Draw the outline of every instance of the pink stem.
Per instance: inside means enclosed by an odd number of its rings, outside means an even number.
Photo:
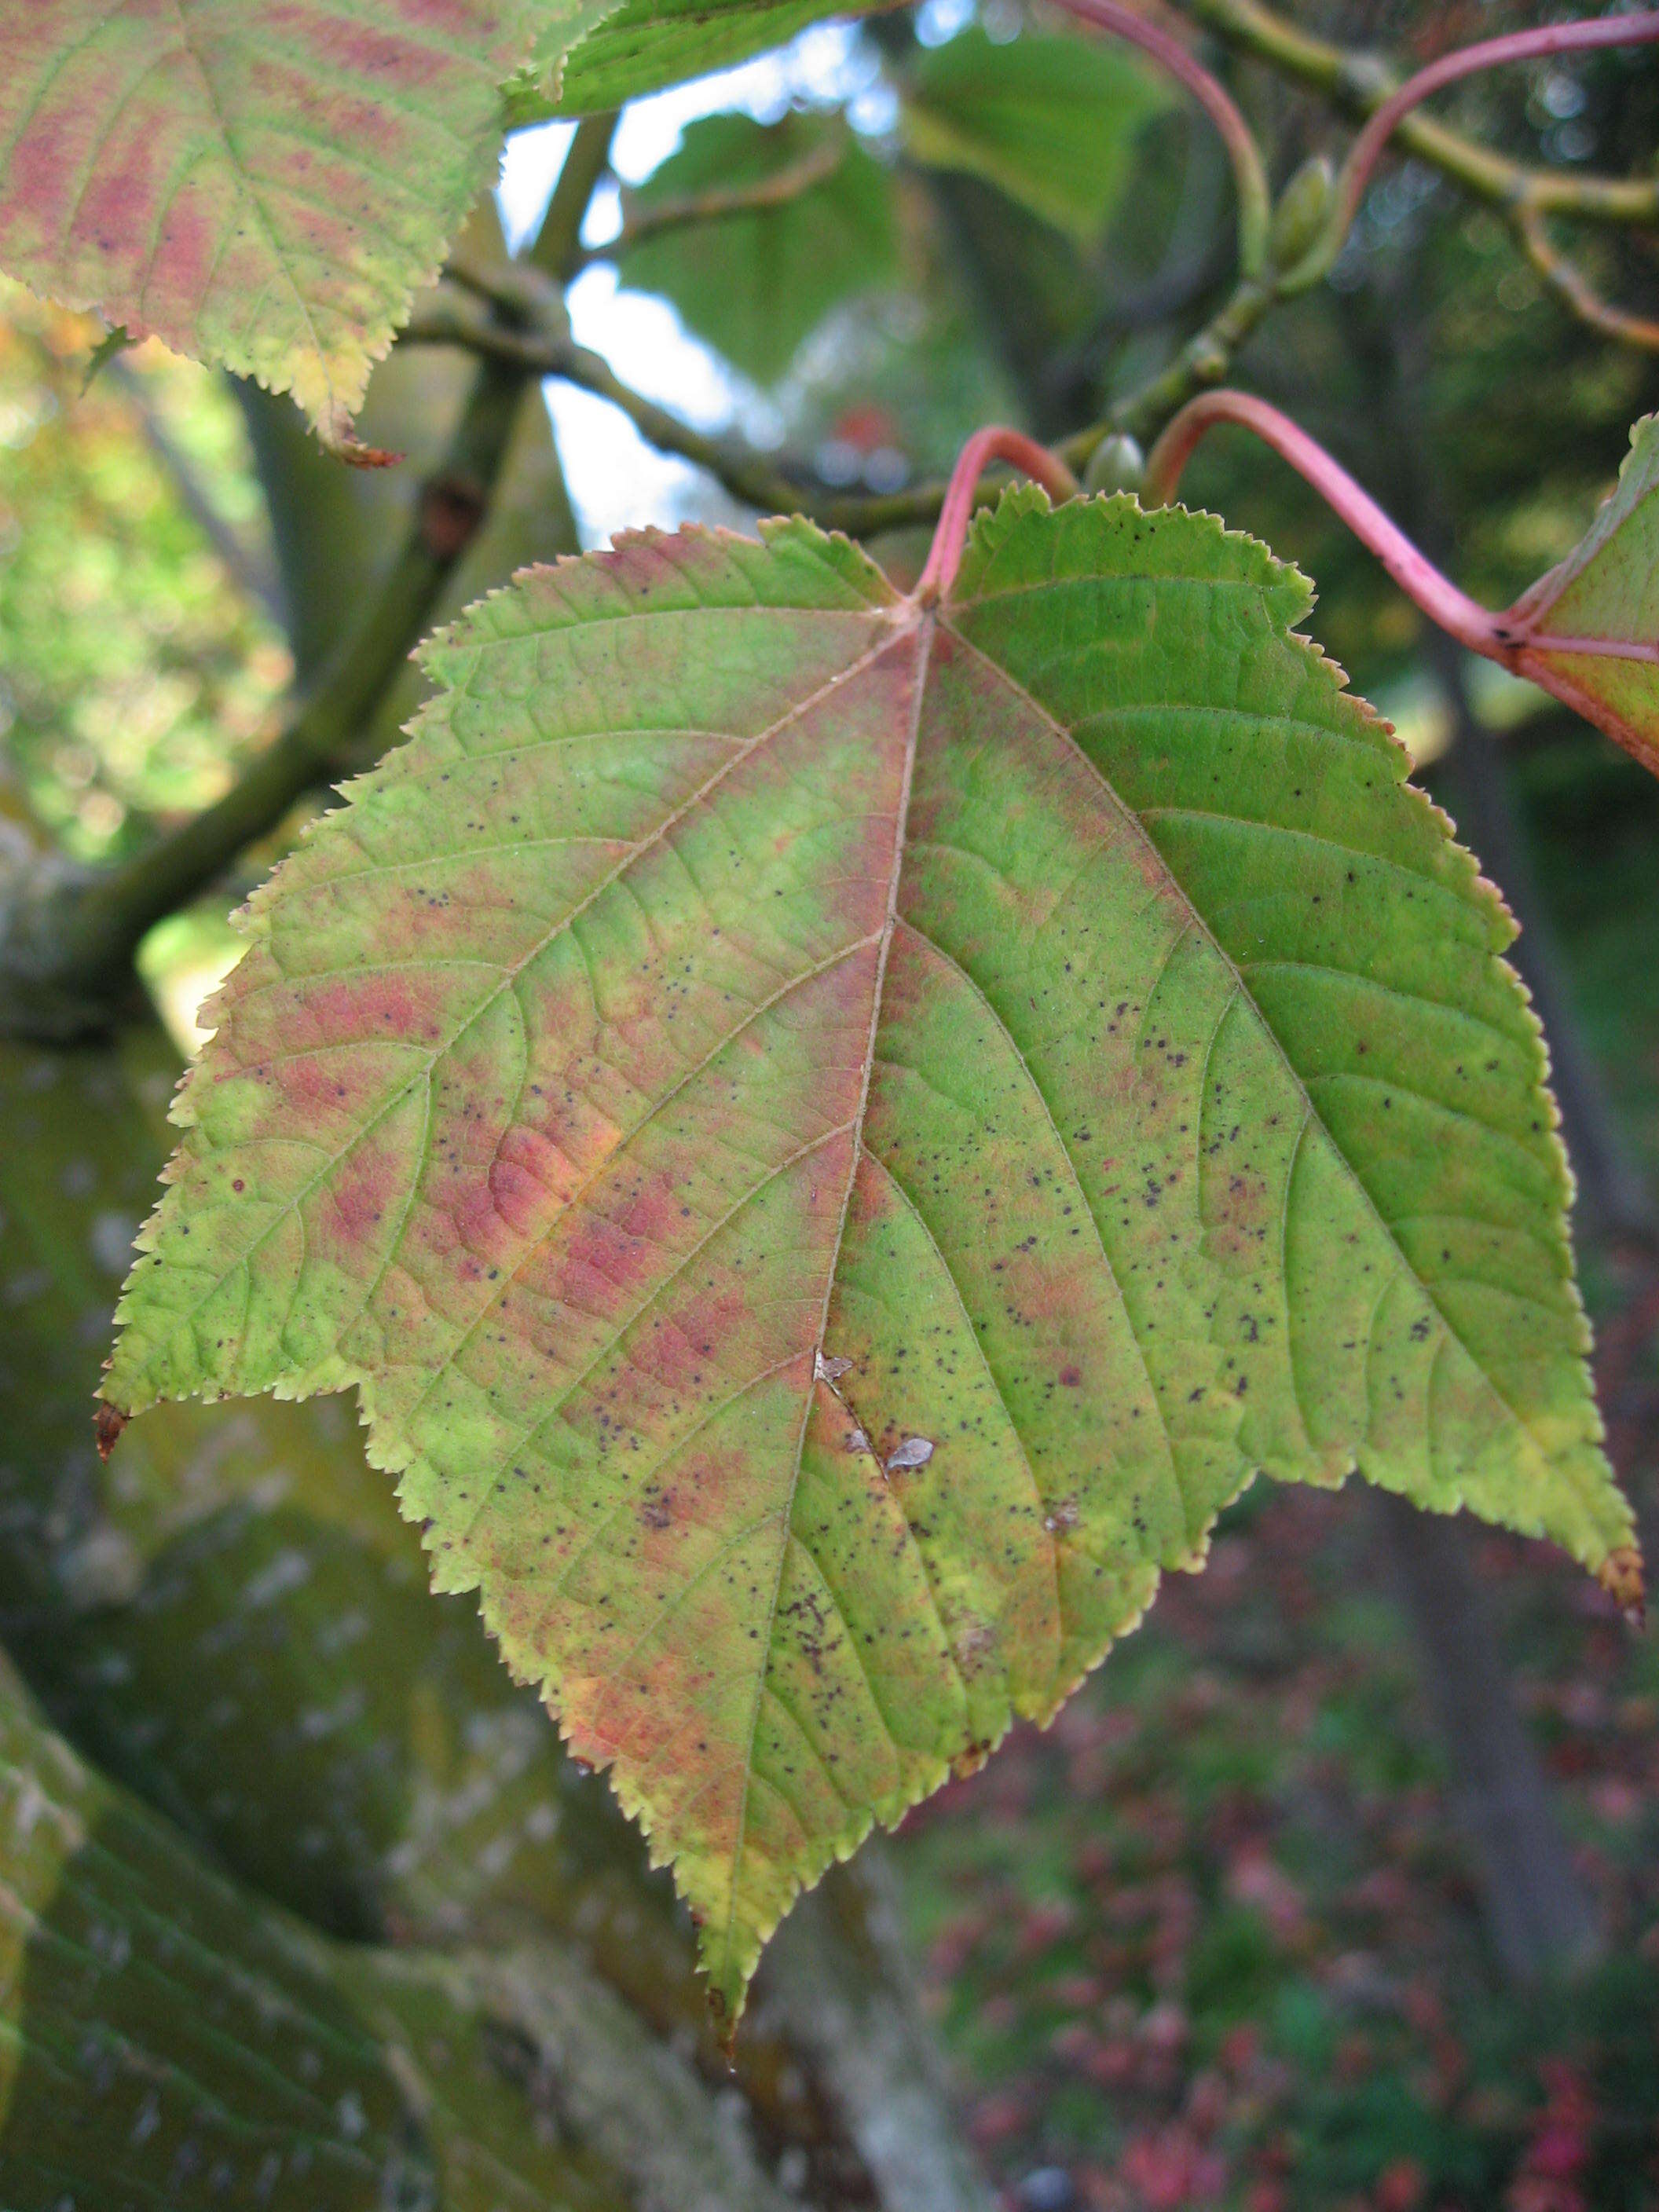
[[[1639,714],[1613,696],[1587,688],[1571,663],[1595,658],[1659,665],[1659,643],[1646,640],[1557,634],[1541,628],[1559,591],[1559,573],[1553,570],[1507,609],[1495,615],[1471,599],[1434,568],[1366,493],[1319,445],[1277,410],[1249,394],[1223,389],[1197,397],[1172,418],[1147,459],[1142,499],[1150,508],[1172,498],[1186,461],[1207,428],[1217,422],[1231,422],[1250,429],[1296,468],[1377,557],[1391,577],[1419,609],[1459,643],[1537,684],[1606,732],[1650,770],[1659,774],[1659,749]]]
[[[1247,120],[1222,85],[1179,40],[1118,0],[1059,0],[1059,4],[1080,19],[1136,46],[1153,58],[1190,92],[1223,138],[1231,163],[1240,201],[1241,258],[1246,275],[1255,275],[1265,259],[1271,216],[1271,196],[1259,148]]]
[[[1339,179],[1331,236],[1339,240],[1346,234],[1367,184],[1391,134],[1404,116],[1435,91],[1472,74],[1505,64],[1592,49],[1659,41],[1659,12],[1559,23],[1494,38],[1447,54],[1410,77],[1376,110],[1354,143]]]
[[[1187,461],[1206,430],[1217,422],[1231,422],[1251,430],[1301,474],[1381,562],[1388,574],[1421,611],[1459,642],[1488,657],[1504,659],[1513,650],[1513,639],[1501,636],[1499,618],[1467,596],[1435,568],[1364,490],[1319,444],[1270,404],[1245,392],[1224,388],[1198,396],[1176,414],[1156,442],[1147,461],[1142,501],[1150,508],[1171,501]]]
[[[948,595],[959,568],[981,477],[988,465],[996,459],[1007,462],[1042,485],[1057,502],[1076,495],[1080,487],[1068,468],[1046,448],[1022,433],[1008,428],[991,427],[977,432],[963,448],[949,482],[930,551],[914,596],[921,605],[933,605]]]

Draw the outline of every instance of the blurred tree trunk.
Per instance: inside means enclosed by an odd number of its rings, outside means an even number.
[[[422,492],[449,446],[477,370],[472,356],[458,349],[417,347],[396,349],[375,371],[360,424],[363,437],[405,457],[399,466],[379,471],[343,468],[319,447],[291,401],[243,380],[231,385],[248,428],[270,520],[283,617],[301,683],[326,663],[389,564]],[[575,524],[544,405],[533,389],[527,392],[491,499],[440,600],[432,627],[447,619],[526,563],[579,551]],[[361,738],[364,767],[394,741],[422,693],[412,665]],[[486,199],[473,214],[455,249],[480,267],[505,262],[506,252],[493,201]],[[458,522],[486,487],[447,486]]]
[[[1425,1513],[1401,1499],[1380,1493],[1375,1502],[1387,1539],[1392,1571],[1415,1630],[1425,1689],[1448,1754],[1453,1807],[1475,1855],[1484,1923],[1494,1952],[1508,1979],[1524,1986],[1588,1962],[1600,1948],[1596,1922],[1563,1837],[1548,1783],[1519,1711],[1494,1622],[1471,1556],[1468,1531],[1462,1521]]]
[[[1510,956],[1528,985],[1549,1043],[1552,1084],[1561,1112],[1563,1136],[1575,1176],[1578,1224],[1604,1240],[1652,1246],[1657,1224],[1653,1195],[1627,1142],[1579,1023],[1552,921],[1537,889],[1502,740],[1481,726],[1471,711],[1461,651],[1437,635],[1433,659],[1452,714],[1451,745],[1437,783],[1463,840],[1479,855],[1484,872],[1500,886],[1522,930]]]
[[[1449,1758],[1454,1804],[1474,1852],[1484,1922],[1497,1959],[1511,1982],[1530,1984],[1583,1966],[1599,1952],[1603,1937],[1564,1835],[1553,1790],[1518,1710],[1513,1681],[1474,1562],[1469,1529],[1461,1517],[1440,1519],[1384,1496],[1376,1500],[1395,1577],[1414,1626],[1428,1700]],[[1551,1049],[1567,1143],[1589,1215],[1600,1225],[1644,1216],[1647,1197],[1626,1156],[1604,1091],[1578,1032],[1569,993],[1525,857],[1500,748],[1479,730],[1470,712],[1458,648],[1436,634],[1426,652],[1445,689],[1454,719],[1453,746],[1442,781],[1459,832],[1504,895],[1522,929],[1515,957],[1533,993]],[[1352,296],[1349,331],[1372,384],[1393,477],[1383,493],[1397,520],[1431,558],[1443,566],[1454,555],[1452,526],[1434,465],[1425,363],[1427,339],[1413,306],[1413,269],[1408,256],[1389,297]]]
[[[775,1942],[767,1972],[761,2012],[811,2061],[815,2075],[844,2116],[884,2203],[922,2212],[968,2212],[989,2202],[985,2181],[956,2114],[940,2052],[929,2031],[918,2032],[921,2016],[897,1924],[896,1899],[890,1870],[880,1850],[866,1844],[857,1860],[838,1868],[796,1910]]]

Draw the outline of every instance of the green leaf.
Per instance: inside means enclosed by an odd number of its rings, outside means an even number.
[[[1649,769],[1659,774],[1659,416],[1648,416],[1635,424],[1617,485],[1578,546],[1510,609],[1504,633],[1515,645],[1511,665],[1612,736]]]
[[[510,127],[544,120],[556,112],[568,59],[574,48],[606,19],[617,14],[625,0],[554,0],[539,10],[536,33],[527,55],[505,88]]]
[[[1302,579],[1206,516],[1018,491],[977,524],[947,607],[902,599],[858,550],[799,520],[763,525],[762,543],[690,530],[526,574],[425,649],[438,695],[395,752],[257,894],[212,1041],[174,1109],[186,1133],[128,1290],[106,1397],[123,1416],[170,1395],[360,1389],[375,1462],[396,1471],[443,1590],[473,1589],[513,1669],[542,1687],[579,1757],[607,1766],[696,1911],[717,2002],[734,2014],[763,1942],[802,1883],[996,1742],[1016,1715],[1042,1720],[1152,1601],[1162,1569],[1200,1565],[1216,1512],[1257,1473],[1334,1484],[1352,1468],[1423,1503],[1550,1535],[1621,1589],[1635,1580],[1630,1515],[1601,1455],[1564,1220],[1568,1188],[1535,1019],[1502,955],[1513,927],[1376,720],[1292,626],[1311,604]]]
[[[489,178],[505,114],[500,89],[546,11],[532,0],[296,0],[277,10],[248,7],[243,0],[194,0],[192,6],[110,6],[107,0],[33,0],[12,15],[0,88],[0,267],[45,294],[294,395],[328,441],[346,447],[373,362],[384,354],[416,286],[434,277],[445,244]]]
[[[509,120],[515,127],[557,115],[577,116],[618,108],[629,100],[727,67],[786,42],[815,21],[869,12],[877,0],[581,0],[568,6],[556,23],[539,33],[530,58],[508,88]]]
[[[1169,106],[1169,95],[1158,80],[1121,48],[1100,40],[1027,33],[1000,46],[975,27],[938,47],[920,52],[909,70],[902,114],[903,141],[912,157],[932,167],[975,173],[1085,246],[1098,241],[1127,180],[1136,135],[1146,122]]]
[[[755,380],[771,383],[784,373],[802,342],[842,299],[890,278],[896,264],[896,228],[890,176],[835,118],[793,114],[769,126],[738,113],[706,118],[687,127],[681,147],[628,201],[628,221],[645,234],[622,252],[617,269],[624,284],[669,297],[685,325]],[[766,198],[767,204],[736,207],[733,198]]]

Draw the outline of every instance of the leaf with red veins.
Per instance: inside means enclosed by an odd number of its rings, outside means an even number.
[[[0,267],[37,291],[294,395],[327,442],[353,454],[351,424],[374,362],[385,353],[416,288],[434,277],[446,245],[491,176],[503,125],[502,82],[522,58],[543,11],[528,0],[33,0],[9,9],[0,82]]]
[[[474,1590],[514,1673],[539,1686],[578,1757],[605,1767],[696,1913],[716,2004],[734,2021],[762,1944],[803,1883],[998,1742],[1017,1715],[1043,1721],[1150,1602],[1163,1570],[1201,1565],[1216,1512],[1258,1473],[1333,1484],[1352,1470],[1425,1503],[1548,1534],[1634,1596],[1631,1517],[1602,1458],[1564,1219],[1568,1188],[1535,1019],[1502,955],[1513,927],[1376,720],[1292,626],[1311,603],[1302,579],[1209,518],[1106,499],[1050,506],[1028,486],[979,520],[942,606],[901,598],[860,550],[799,520],[763,524],[760,543],[690,528],[522,574],[425,648],[435,693],[410,737],[305,840],[250,906],[248,951],[208,1017],[217,1026],[175,1109],[185,1133],[126,1294],[105,1400],[124,1415],[183,1395],[360,1389],[373,1455],[424,1529],[440,1589]]]
[[[1578,546],[1497,620],[1503,659],[1606,732],[1650,770],[1659,774],[1659,416],[1649,416],[1635,424],[1617,485]]]

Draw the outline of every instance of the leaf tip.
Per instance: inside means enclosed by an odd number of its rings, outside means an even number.
[[[407,458],[404,453],[366,445],[358,440],[354,432],[348,431],[343,434],[320,437],[325,452],[348,465],[359,470],[379,470],[399,465]]]
[[[1596,1571],[1597,1580],[1633,1628],[1640,1629],[1645,1626],[1645,1593],[1644,1564],[1639,1548],[1633,1544],[1620,1547],[1610,1552]]]
[[[129,1417],[107,1401],[100,1401],[94,1417],[94,1439],[100,1461],[107,1462],[122,1433],[128,1424]]]
[[[738,2032],[744,2008],[746,1990],[740,1990],[735,2002],[730,2000],[722,1987],[711,1984],[707,1991],[707,2002],[711,2027],[720,2052],[729,2066],[734,2069]]]
[[[135,349],[141,342],[123,322],[111,327],[91,351],[81,386],[81,395],[83,398],[100,373],[114,358],[128,350]]]
[[[292,396],[310,422],[319,446],[331,458],[355,468],[376,469],[395,465],[405,459],[405,454],[368,445],[359,438],[356,422],[356,405],[362,398],[375,358],[383,357],[387,347],[382,343],[377,352],[364,349],[359,375],[345,380],[352,388],[342,392],[336,380],[325,374],[319,381],[310,377],[295,377],[290,388]],[[273,390],[280,387],[261,377],[259,380]]]

